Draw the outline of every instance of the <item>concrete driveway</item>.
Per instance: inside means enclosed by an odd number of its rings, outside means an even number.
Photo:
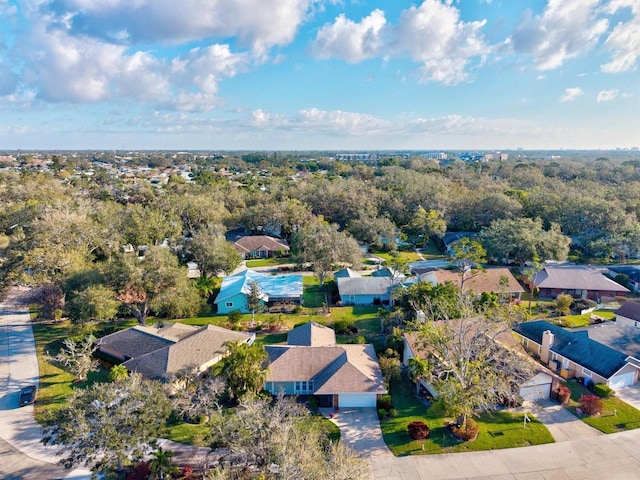
[[[632,406],[639,410],[640,410],[640,383],[630,386],[617,389],[615,396]]]
[[[386,456],[393,457],[383,440],[376,408],[346,408],[336,412],[329,410],[323,411],[323,414],[328,417],[340,428],[341,438],[344,443],[360,453],[363,457],[368,458],[375,456]]]
[[[0,438],[13,447],[12,454],[13,462],[19,464],[26,472],[30,471],[29,461],[33,468],[40,468],[43,462],[55,465],[60,458],[55,456],[55,447],[46,446],[41,443],[42,435],[42,427],[33,419],[33,405],[18,408],[20,389],[27,385],[39,383],[39,371],[32,328],[28,308],[20,300],[26,293],[25,289],[15,289],[11,290],[0,306]],[[90,478],[90,472],[85,469],[66,471],[68,478]],[[39,476],[30,477],[26,476],[20,478],[50,478]],[[20,453],[25,457],[18,461]]]
[[[552,400],[538,400],[539,403],[532,408],[532,412],[540,422],[546,426],[556,442],[563,442],[601,436],[605,434],[586,424],[561,405]]]

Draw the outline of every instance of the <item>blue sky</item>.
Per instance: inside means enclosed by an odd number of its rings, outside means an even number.
[[[640,146],[640,4],[637,0],[427,0],[423,1],[307,0],[0,0],[0,149],[246,149],[273,150],[488,149],[627,148]]]

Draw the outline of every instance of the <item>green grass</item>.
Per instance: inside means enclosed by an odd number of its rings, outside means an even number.
[[[272,258],[263,259],[247,260],[245,265],[249,268],[255,267],[278,266],[288,264],[292,264],[296,262],[290,257],[270,257]]]
[[[88,381],[73,383],[75,379],[73,375],[60,368],[53,359],[62,347],[64,339],[72,333],[72,327],[69,321],[64,321],[55,324],[37,323],[33,325],[33,329],[38,359],[40,378],[38,396],[35,406],[35,420],[46,425],[51,419],[55,412],[66,405],[67,399],[74,388],[86,388],[94,383],[107,381],[108,372],[103,369],[89,374]],[[119,329],[131,326],[136,323],[132,321],[121,324],[105,324],[96,334],[96,338]]]
[[[571,328],[588,326],[591,325],[591,312],[583,315],[570,315],[557,318],[557,323],[562,326],[565,326]],[[615,314],[611,311],[600,310],[593,312],[593,314],[608,320],[615,320]]]
[[[162,438],[166,438],[173,441],[189,445],[200,446],[207,446],[208,442],[209,434],[211,430],[211,426],[207,423],[201,424],[191,424],[178,420],[172,416],[167,423],[167,425],[164,430],[160,434]]]
[[[418,261],[421,259],[418,253],[412,250],[413,251],[401,251],[397,253],[399,257],[403,260],[408,263]],[[389,261],[393,259],[393,255],[389,252],[378,250],[371,250],[371,253],[376,256],[381,258],[386,261]]]
[[[602,399],[603,403],[603,411],[601,415],[595,417],[579,416],[584,422],[600,431],[607,434],[612,433],[640,428],[640,410],[622,401],[614,396],[608,399]],[[572,413],[576,414],[576,408],[579,407],[579,400],[581,395],[588,395],[592,393],[582,385],[575,381],[569,381],[565,384],[571,389],[571,399],[567,407]]]
[[[391,387],[392,401],[399,414],[395,417],[380,423],[384,439],[393,454],[397,456],[473,451],[508,448],[550,443],[554,441],[547,428],[532,415],[528,414],[531,421],[524,427],[523,413],[500,412],[486,413],[475,419],[479,425],[480,432],[476,441],[461,443],[450,435],[444,425],[446,417],[438,403],[428,408],[415,397],[413,385],[404,377],[398,381],[392,381]],[[431,429],[430,438],[420,441],[412,440],[407,433],[407,425],[414,421],[424,421]]]

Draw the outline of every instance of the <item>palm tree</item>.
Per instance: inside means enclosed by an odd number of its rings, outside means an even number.
[[[176,467],[172,465],[171,460],[174,454],[171,450],[164,450],[160,446],[157,451],[153,452],[153,457],[149,462],[150,474],[150,479],[164,480],[166,478],[170,478],[171,475],[177,471]]]
[[[118,382],[126,379],[129,377],[129,373],[127,369],[124,365],[120,364],[118,365],[114,365],[110,370],[109,375],[109,379],[113,382]]]

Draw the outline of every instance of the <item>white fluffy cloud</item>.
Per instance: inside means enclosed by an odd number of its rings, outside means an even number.
[[[286,44],[292,41],[313,0],[265,1],[261,0],[60,0],[51,5],[57,15],[70,17],[70,28],[73,35],[88,34],[112,41],[120,41],[128,44],[155,43],[174,44],[211,37],[237,37],[240,43],[260,53],[273,46]]]
[[[596,99],[598,103],[610,101],[614,99],[618,96],[619,92],[620,91],[616,89],[612,89],[610,90],[603,90],[598,93]]]
[[[377,54],[383,44],[382,34],[386,21],[384,12],[376,8],[369,16],[364,18],[358,23],[351,21],[342,14],[336,18],[335,23],[325,25],[319,30],[313,46],[314,53],[320,58],[339,57],[353,63],[369,58]]]
[[[585,93],[584,92],[581,88],[577,87],[571,87],[573,88],[569,88],[565,89],[565,90],[560,98],[559,102],[567,102],[572,101],[581,96]]]
[[[540,70],[551,70],[559,67],[568,59],[576,57],[586,52],[593,47],[607,30],[608,26],[608,21],[597,16],[600,0],[582,0],[578,1],[550,0],[542,14],[538,16],[533,16],[531,11],[527,11],[524,17],[508,41],[516,53],[530,54],[534,57],[536,66]]]
[[[640,56],[640,3],[636,0],[622,0],[615,4],[614,9],[614,14],[619,8],[628,7],[632,8],[632,18],[626,22],[621,22],[616,25],[613,30],[604,43],[605,48],[612,51],[613,57],[611,61],[605,64],[601,65],[601,71],[608,73],[617,73],[631,70],[635,68],[637,60]]]
[[[421,80],[425,82],[431,81],[446,84],[457,84],[469,77],[466,69],[472,58],[481,57],[490,51],[481,34],[481,30],[487,21],[465,22],[460,19],[460,11],[448,1],[432,0],[424,0],[420,6],[412,6],[402,11],[397,25],[388,25],[382,11],[376,10],[357,24],[341,15],[333,23],[321,27],[312,49],[319,58],[337,57],[352,62],[356,62],[377,54],[394,58],[408,58],[420,64]]]

